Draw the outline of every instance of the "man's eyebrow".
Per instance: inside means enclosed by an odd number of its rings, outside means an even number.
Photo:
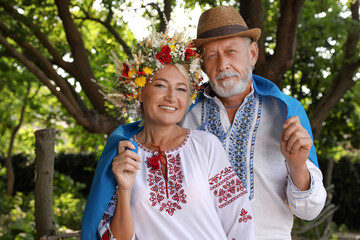
[[[204,54],[205,54],[209,53],[207,54],[212,53],[216,53],[216,51],[214,50],[208,50],[206,51],[205,49]]]

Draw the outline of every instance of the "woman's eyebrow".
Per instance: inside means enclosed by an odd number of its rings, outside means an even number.
[[[156,78],[152,81],[158,81],[156,80],[168,82],[170,81],[164,78]]]

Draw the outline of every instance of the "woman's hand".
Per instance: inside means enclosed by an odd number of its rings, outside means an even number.
[[[120,191],[127,190],[131,190],[133,186],[135,179],[137,171],[140,169],[138,163],[142,162],[138,154],[128,149],[134,149],[133,144],[129,141],[120,141],[118,145],[118,154],[113,160],[112,166],[112,170],[114,174]]]

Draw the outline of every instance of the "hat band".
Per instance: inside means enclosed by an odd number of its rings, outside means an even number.
[[[215,37],[224,36],[249,30],[246,26],[240,25],[225,25],[227,26],[223,26],[216,28],[212,29],[200,34],[198,37],[198,39],[211,38]]]

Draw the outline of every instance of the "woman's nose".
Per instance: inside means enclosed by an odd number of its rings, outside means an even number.
[[[165,95],[165,100],[170,101],[168,102],[173,102],[175,101],[174,90],[170,89],[166,92],[168,93]]]

